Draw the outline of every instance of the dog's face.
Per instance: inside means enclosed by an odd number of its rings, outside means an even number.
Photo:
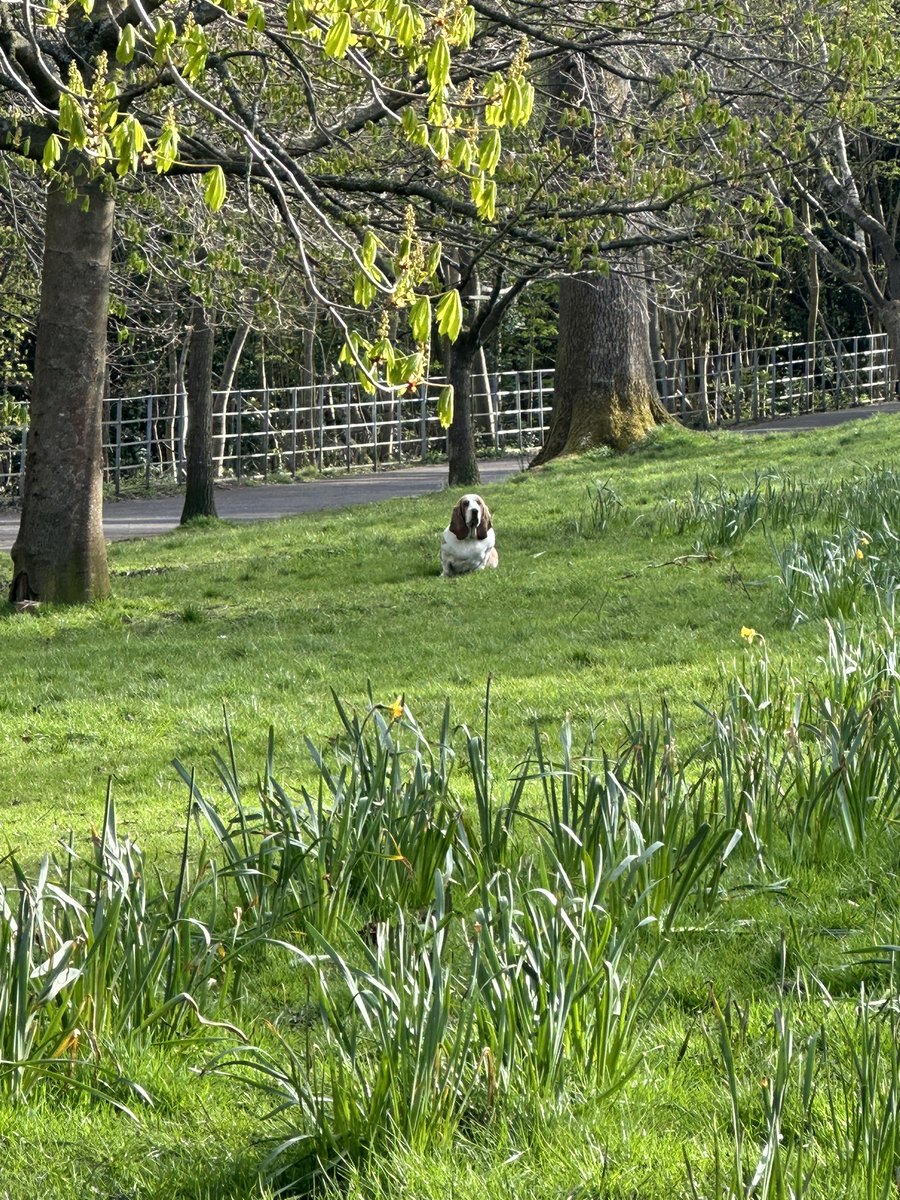
[[[481,540],[485,539],[492,526],[491,514],[484,500],[478,494],[468,493],[461,497],[452,512],[449,529],[460,541],[473,536]]]

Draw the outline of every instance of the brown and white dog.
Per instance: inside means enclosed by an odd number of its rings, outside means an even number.
[[[498,559],[490,511],[482,498],[475,493],[467,493],[461,497],[453,510],[448,527],[444,530],[440,552],[443,576],[448,576],[497,567]]]

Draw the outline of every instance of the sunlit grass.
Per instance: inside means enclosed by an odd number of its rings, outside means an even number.
[[[248,527],[210,525],[110,549],[116,597],[104,606],[1,619],[6,685],[0,698],[3,834],[25,866],[10,899],[40,895],[35,864],[71,826],[84,857],[97,853],[109,776],[119,829],[137,836],[145,856],[123,844],[105,860],[127,895],[120,939],[78,915],[68,892],[96,911],[103,875],[53,876],[48,922],[4,970],[23,985],[2,1011],[13,1034],[19,1014],[33,1012],[47,1034],[47,1059],[0,1103],[0,1192],[21,1200],[99,1195],[234,1200],[318,1176],[316,1195],[573,1199],[892,1196],[898,1149],[897,956],[897,643],[890,629],[895,502],[885,464],[900,448],[900,423],[880,418],[821,433],[755,439],[665,431],[633,456],[590,456],[484,489],[497,521],[500,571],[441,580],[436,553],[451,494]],[[840,567],[865,576],[849,604],[828,605],[829,562],[816,560],[820,592],[790,595],[777,557],[795,546],[841,546]],[[211,976],[217,983],[199,1024],[181,993]],[[400,696],[413,746],[391,742]],[[198,972],[197,948],[212,947],[214,970]],[[133,994],[153,1019],[127,1022]],[[183,844],[190,775],[195,771],[194,809]],[[16,933],[13,905],[0,924]]]
[[[452,497],[441,495],[246,527],[218,525],[110,547],[115,599],[84,611],[42,612],[35,618],[7,617],[0,623],[6,685],[0,698],[0,752],[3,756],[3,832],[13,843],[38,849],[96,814],[111,774],[123,820],[147,842],[172,846],[181,803],[171,758],[202,767],[221,730],[223,706],[228,708],[238,745],[254,753],[274,722],[289,769],[300,766],[298,731],[320,740],[333,733],[330,688],[352,703],[362,700],[368,680],[379,699],[405,693],[422,720],[436,720],[448,696],[459,716],[477,713],[488,674],[493,673],[497,746],[502,761],[513,765],[529,738],[533,718],[552,731],[567,710],[576,722],[615,722],[618,709],[638,696],[667,696],[681,710],[713,689],[719,664],[743,653],[738,630],[748,624],[766,632],[773,655],[808,656],[817,641],[806,627],[793,630],[762,533],[696,558],[693,534],[660,534],[644,516],[690,488],[699,471],[730,482],[732,488],[761,468],[822,478],[885,459],[900,439],[888,417],[818,434],[748,438],[667,433],[633,456],[586,458],[484,489],[495,512],[501,570],[451,581],[438,578],[437,548]],[[600,530],[590,515],[598,479],[621,500]]]

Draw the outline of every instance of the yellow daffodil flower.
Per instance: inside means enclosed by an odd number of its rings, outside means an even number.
[[[859,546],[856,550],[855,555],[856,559],[859,561],[863,560],[865,556],[863,550]]]
[[[387,706],[387,710],[393,720],[398,720],[403,716],[404,710],[404,706],[401,698],[398,697],[391,705]]]
[[[740,636],[751,643],[759,636],[760,636],[754,628],[743,626],[740,631]]]

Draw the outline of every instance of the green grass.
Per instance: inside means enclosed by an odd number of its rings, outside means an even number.
[[[513,765],[529,739],[533,717],[552,732],[568,710],[577,724],[596,720],[612,726],[622,704],[664,695],[682,712],[714,692],[720,664],[746,653],[738,632],[746,624],[765,632],[772,655],[811,660],[820,640],[809,626],[793,630],[763,537],[678,565],[662,565],[693,551],[692,537],[656,534],[640,519],[668,498],[688,492],[697,474],[735,480],[762,467],[821,478],[883,460],[900,444],[890,417],[819,434],[755,438],[667,433],[636,455],[560,464],[484,490],[495,511],[501,570],[451,581],[437,578],[437,545],[449,505],[444,495],[252,526],[217,525],[109,547],[116,598],[86,611],[46,611],[31,620],[7,615],[0,623],[6,685],[0,698],[0,748],[5,766],[3,832],[13,845],[38,849],[95,818],[111,774],[122,821],[150,845],[172,845],[184,797],[169,763],[174,756],[202,771],[221,735],[223,706],[248,763],[260,760],[269,723],[274,724],[282,765],[290,778],[303,774],[302,732],[319,742],[335,731],[330,688],[352,703],[363,701],[367,680],[380,701],[403,694],[421,722],[435,721],[449,696],[455,720],[476,722],[487,676],[493,672],[494,720],[501,765]],[[623,508],[606,532],[590,537],[591,488],[600,477],[621,496]]]
[[[712,782],[695,820],[709,820],[708,847],[723,854],[732,817],[745,836],[723,869],[703,865],[677,804],[624,816],[614,835],[583,813],[582,839],[599,838],[608,867],[627,849],[638,861],[605,883],[601,901],[616,928],[579,906],[593,869],[557,829],[537,851],[537,783],[508,842],[494,821],[535,738],[557,764],[567,715],[577,753],[596,726],[596,750],[618,751],[638,797],[658,794],[638,783],[652,750],[664,780],[671,731],[641,743],[638,709],[658,717],[666,701],[689,785],[715,756],[689,760],[710,724],[700,705],[734,717],[718,748],[739,763],[774,762],[790,732],[793,679],[828,679],[826,608],[800,581],[801,621],[774,554],[802,538],[845,542],[848,567],[862,531],[885,616],[893,561],[889,534],[860,518],[873,496],[857,497],[844,529],[821,498],[898,455],[900,423],[889,416],[798,436],[695,435],[666,429],[631,456],[592,455],[483,489],[495,515],[501,569],[447,581],[438,576],[437,546],[453,497],[447,494],[248,527],[211,523],[152,540],[111,546],[115,599],[98,607],[0,618],[6,683],[0,702],[4,838],[28,869],[71,828],[85,853],[111,777],[119,828],[135,835],[172,889],[189,793],[173,759],[230,815],[212,758],[227,755],[223,711],[227,709],[244,804],[256,808],[256,778],[266,776],[268,726],[274,726],[274,777],[291,797],[320,781],[306,738],[329,756],[353,748],[355,721],[374,734],[367,693],[384,705],[400,695],[434,746],[449,698],[454,768],[430,784],[443,805],[466,809],[474,858],[454,852],[454,921],[445,930],[443,901],[422,910],[421,881],[362,842],[350,856],[340,829],[321,837],[310,871],[297,859],[272,909],[255,873],[237,868],[234,883],[191,868],[194,892],[171,903],[198,922],[241,897],[239,979],[213,1014],[243,1027],[258,1049],[240,1051],[220,1027],[187,1033],[164,1014],[139,1039],[103,1032],[84,1053],[134,1118],[67,1085],[65,1069],[51,1064],[48,1086],[0,1099],[0,1194],[21,1200],[91,1195],[226,1200],[271,1194],[257,1173],[277,1138],[314,1127],[320,1104],[333,1169],[318,1189],[359,1200],[392,1196],[647,1200],[696,1195],[715,1200],[742,1194],[767,1143],[776,1174],[803,1183],[805,1154],[816,1163],[812,1196],[882,1198],[898,1152],[891,1122],[891,1013],[859,1017],[858,997],[896,998],[895,955],[899,929],[896,820],[890,796],[860,824],[851,819],[869,800],[838,779],[806,803],[803,831],[791,820],[796,791],[768,803],[755,765],[734,797]],[[433,1071],[415,1038],[415,1021],[464,983],[478,910],[519,913],[506,936],[480,918],[483,953],[514,956],[520,936],[541,952],[530,974],[508,978],[510,1009],[462,1009],[447,1028],[440,1062],[449,1082],[431,1101],[415,1087]],[[598,1020],[611,1020],[624,1039],[621,1063],[598,1050],[549,1065],[509,1032],[553,981],[572,990],[572,1047]],[[368,1158],[352,1129],[367,1128],[354,1027],[344,1025],[338,977],[366,992],[364,1009],[383,1041],[368,1050],[385,1078],[413,1088],[414,1106],[388,1095],[395,1132]],[[846,727],[895,779],[881,684],[854,699],[855,676],[821,685],[825,698],[844,688]],[[322,888],[350,925],[289,924],[291,888]],[[811,507],[770,496],[758,522],[745,497],[761,474],[824,489]],[[799,736],[811,751],[838,737],[841,715],[809,688]],[[491,676],[490,809],[477,839],[481,747],[456,726],[482,734],[487,677]],[[310,1069],[342,1062],[348,1140],[339,1138],[335,1102],[310,1091]],[[841,1132],[861,1125],[855,1095],[884,1129],[856,1141],[882,1156],[869,1168],[838,1153]],[[635,989],[634,1025],[610,1014],[594,955]],[[835,602],[853,632],[881,621],[871,587],[856,584]],[[368,948],[365,923],[397,902],[407,910],[401,943]],[[387,762],[347,758],[363,808]],[[292,1103],[279,1122],[257,1086],[260,1062]],[[491,1055],[472,1069],[453,1037],[467,1020]],[[88,1030],[97,1007],[77,994],[62,1017]],[[257,944],[257,931],[293,938],[306,958]],[[570,945],[552,898],[570,887],[572,897]],[[682,852],[641,861],[640,848],[656,836]],[[272,783],[261,828],[274,838],[280,813]],[[651,913],[661,921],[659,940],[628,925]],[[719,497],[717,507],[672,512],[691,497]],[[858,1064],[879,1064],[879,1077],[859,1083]],[[734,1174],[735,1138],[744,1144],[741,1179]],[[742,641],[741,627],[754,627],[766,642]],[[191,864],[201,855],[199,832],[190,833]],[[205,826],[209,854],[225,845]],[[682,877],[691,889],[667,910]],[[449,958],[431,961],[445,935]],[[725,690],[736,669],[744,689]],[[417,833],[416,854],[433,852]],[[322,980],[334,990],[317,1005]]]

